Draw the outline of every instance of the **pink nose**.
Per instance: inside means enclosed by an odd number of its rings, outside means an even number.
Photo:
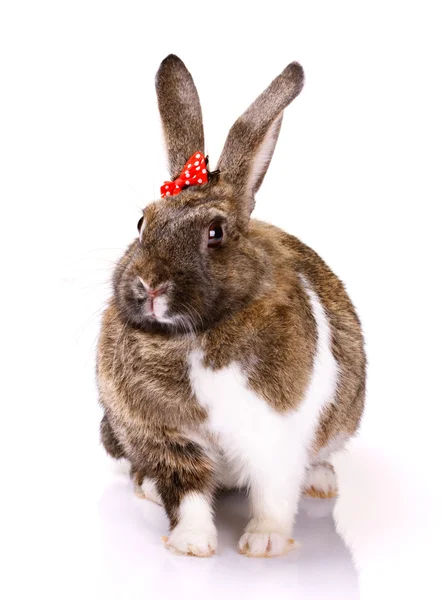
[[[145,289],[145,290],[150,298],[153,299],[163,294],[167,291],[167,287],[166,285],[162,285],[154,289],[148,284],[140,277],[139,278],[139,279]]]
[[[150,290],[146,289],[147,293],[149,297],[154,298],[166,292],[166,288],[167,287],[163,286],[156,289],[152,290]]]

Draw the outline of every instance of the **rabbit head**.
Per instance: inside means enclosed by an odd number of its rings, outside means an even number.
[[[134,326],[161,331],[206,329],[221,319],[244,306],[265,289],[269,279],[269,266],[266,259],[265,245],[249,225],[255,197],[269,165],[279,133],[284,109],[301,91],[303,84],[303,71],[299,63],[290,63],[232,126],[217,166],[219,173],[211,175],[207,184],[187,187],[177,195],[164,198],[147,206],[139,223],[139,237],[130,246],[114,272],[114,287],[117,306],[123,318]],[[198,94],[190,73],[178,57],[170,55],[161,63],[156,80],[159,109],[162,121],[171,177],[176,179],[191,156],[198,151],[204,153],[204,139],[202,115]]]

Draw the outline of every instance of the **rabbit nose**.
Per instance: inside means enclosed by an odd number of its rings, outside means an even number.
[[[166,289],[167,288],[163,286],[151,291],[150,290],[146,290],[149,297],[154,298],[165,293]]]
[[[167,285],[165,284],[161,285],[156,288],[155,289],[146,282],[140,277],[139,276],[139,280],[142,284],[146,292],[151,299],[153,299],[163,294],[167,291]]]

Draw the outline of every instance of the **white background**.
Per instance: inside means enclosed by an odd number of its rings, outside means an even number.
[[[5,0],[0,7],[0,130],[2,410],[2,529],[4,598],[236,598],[360,598],[439,597],[441,474],[441,253],[440,249],[441,159],[441,23],[437,2],[323,2],[215,3],[198,1],[168,2],[25,2]],[[219,555],[211,560],[185,559],[168,554],[159,543],[168,526],[161,509],[136,499],[125,477],[112,475],[98,443],[99,412],[94,379],[94,352],[101,311],[110,293],[108,282],[113,263],[135,235],[141,206],[158,197],[159,185],[167,178],[154,92],[154,75],[160,61],[171,51],[181,56],[193,74],[200,92],[206,126],[206,148],[214,165],[231,123],[291,60],[300,60],[306,71],[306,89],[287,111],[272,165],[257,199],[256,216],[285,228],[318,251],[345,282],[363,321],[370,364],[366,413],[358,439],[335,460],[342,492],[333,512],[340,536],[336,533],[328,504],[304,507],[294,534],[304,543],[299,555],[273,561],[249,560],[236,554],[234,545],[246,518],[244,499],[227,497],[220,506],[221,540]]]

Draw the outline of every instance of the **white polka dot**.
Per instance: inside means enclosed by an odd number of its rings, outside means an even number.
[[[196,170],[199,171],[200,169],[199,165],[197,168],[196,166]]]
[[[165,186],[166,191],[168,188],[169,190],[169,186]]]
[[[188,168],[190,169],[192,165],[190,164],[188,164]]]
[[[185,185],[189,185],[189,181],[184,182],[187,184]]]
[[[189,171],[186,171],[185,175],[186,177],[190,177],[190,175]]]
[[[169,196],[170,194],[170,192],[166,192],[166,196]]]
[[[201,184],[202,183],[202,179],[198,179],[198,183]]]
[[[203,169],[202,172],[204,174],[207,172],[206,169]]]
[[[199,164],[199,161],[197,161],[193,164],[196,166],[200,165]]]
[[[199,159],[201,155],[200,154],[196,154],[196,158]]]

